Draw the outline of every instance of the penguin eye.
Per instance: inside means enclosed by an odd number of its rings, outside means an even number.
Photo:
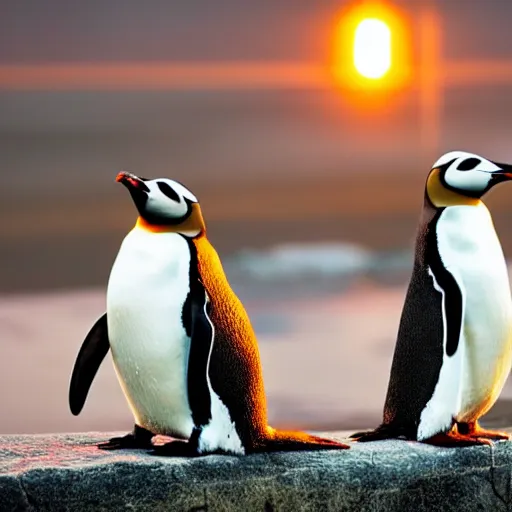
[[[457,168],[457,170],[464,171],[468,171],[473,169],[477,167],[481,160],[477,158],[467,158],[460,162]]]
[[[161,182],[157,182],[158,188],[159,186],[160,191],[173,201],[180,202],[180,196],[175,192],[173,188],[168,185],[167,183]]]

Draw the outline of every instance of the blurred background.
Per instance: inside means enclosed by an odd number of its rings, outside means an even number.
[[[353,2],[328,0],[105,1],[1,0],[0,15],[0,433],[129,429],[133,423],[108,358],[102,366],[81,416],[74,418],[67,407],[68,382],[75,357],[87,331],[104,310],[108,274],[122,239],[137,217],[126,190],[114,182],[118,170],[129,170],[147,177],[167,176],[182,181],[200,198],[211,240],[220,254],[233,287],[245,303],[259,338],[272,425],[316,429],[373,427],[380,421],[399,318],[412,261],[412,249],[427,171],[442,152],[459,148],[512,163],[512,41],[510,34],[512,3],[499,0]],[[487,198],[507,257],[512,259],[511,190],[504,185]],[[508,383],[500,401],[487,418],[493,424],[511,424],[512,384]]]

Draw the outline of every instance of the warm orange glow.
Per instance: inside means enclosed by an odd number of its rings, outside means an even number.
[[[152,224],[147,221],[139,216],[136,222],[136,227],[143,230],[155,233],[163,233],[176,232],[175,226],[162,225],[158,225]]]
[[[205,223],[202,214],[201,209],[198,203],[193,203],[191,206],[191,212],[181,223],[177,224],[156,225],[151,223],[139,216],[137,219],[135,227],[144,230],[155,233],[168,233],[170,232],[186,234],[192,237],[197,236],[197,235],[206,231]]]
[[[359,90],[394,89],[404,86],[410,77],[410,57],[411,39],[405,17],[386,1],[360,1],[352,5],[341,14],[335,28],[333,42],[333,61],[332,72],[339,85]]]

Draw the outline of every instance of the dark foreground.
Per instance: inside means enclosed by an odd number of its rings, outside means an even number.
[[[391,441],[352,445],[352,450],[319,452],[262,454],[243,457],[210,456],[193,459],[164,458],[152,456],[140,451],[106,452],[96,449],[95,443],[111,434],[76,434],[45,436],[0,436],[0,510],[7,511],[124,510],[223,511],[239,510],[256,511],[404,511],[438,511],[509,510],[511,499],[512,442],[501,442],[491,447],[439,448],[411,442]],[[345,433],[331,433],[332,438],[343,439]]]

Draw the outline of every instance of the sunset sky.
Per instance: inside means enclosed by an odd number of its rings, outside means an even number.
[[[2,0],[0,21],[0,62],[24,62],[122,60],[261,60],[315,60],[324,58],[329,32],[337,13],[348,2],[329,0],[265,0],[258,2],[249,0],[185,1],[91,0],[87,2],[60,0]],[[453,0],[445,1],[401,0],[393,3],[408,9],[414,14],[422,4],[436,5],[445,19],[446,54],[450,57],[511,56],[510,21],[512,14],[512,3],[501,0]]]
[[[460,82],[441,92],[436,149],[426,154],[422,145],[417,73],[409,85],[377,100],[371,94],[350,94],[321,74],[329,67],[334,30],[348,2],[297,0],[148,1],[2,1],[0,21],[0,176],[5,178],[0,191],[0,215],[9,222],[0,223],[0,240],[9,250],[0,255],[0,289],[22,288],[31,285],[100,283],[108,270],[109,256],[122,233],[131,208],[112,180],[121,168],[151,176],[172,176],[188,184],[203,200],[222,249],[232,250],[235,246],[225,227],[239,221],[240,245],[273,243],[280,234],[288,239],[341,236],[368,245],[407,245],[415,221],[424,175],[438,153],[456,148],[479,152],[497,160],[512,161],[511,135],[512,41],[510,34],[512,3],[503,0],[393,1],[406,15],[414,64],[417,68],[418,18],[422,7],[438,10],[442,24],[444,74],[462,68],[470,83]],[[70,233],[82,233],[72,257],[78,257],[92,245],[106,243],[102,261],[79,281],[71,281],[71,267],[65,272],[71,244]],[[379,176],[379,187],[368,187],[355,204],[359,212],[372,212],[371,231],[352,228],[347,206],[365,181]],[[298,216],[303,230],[275,225],[271,236],[263,218],[257,220],[258,204],[271,201],[268,212],[284,212],[281,219]],[[46,255],[38,268],[25,265],[43,241]],[[390,192],[398,182],[408,200],[399,202]],[[252,237],[242,224],[250,218],[254,226]],[[491,73],[505,76],[506,80],[488,82]],[[403,226],[385,237],[387,226]],[[302,205],[294,199],[309,197]],[[227,208],[230,196],[237,200]]]

